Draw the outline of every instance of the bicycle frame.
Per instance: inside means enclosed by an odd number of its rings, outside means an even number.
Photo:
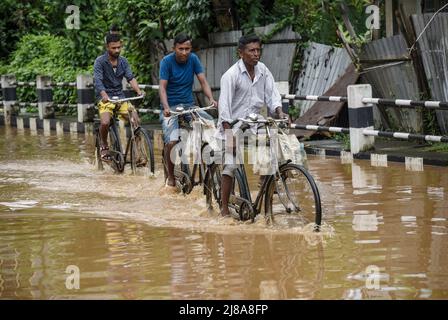
[[[202,108],[196,107],[186,110],[182,108],[175,111],[171,111],[174,117],[178,118],[179,124],[179,128],[185,129],[190,132],[191,132],[193,128],[188,127],[183,120],[185,115],[192,115],[192,121],[198,121],[201,123],[201,127],[204,124],[201,116],[198,111],[203,111],[208,110],[214,108],[213,105]],[[187,176],[191,185],[183,192],[188,193],[194,188],[192,187],[203,184],[204,180],[205,172],[202,171],[199,164],[195,163],[191,171],[189,165],[187,170],[182,167],[182,174]],[[208,143],[202,142],[201,147],[201,153],[204,146]],[[162,157],[165,168],[166,166],[165,161],[165,157]],[[181,141],[181,137],[179,134],[179,139],[176,145]],[[199,171],[198,181],[196,180],[196,176]],[[174,118],[172,118],[168,121],[170,121]],[[186,164],[182,164],[183,167]]]
[[[238,200],[241,202],[247,202],[251,207],[254,212],[254,217],[261,213],[261,209],[264,197],[267,191],[267,189],[272,179],[279,177],[280,172],[280,168],[287,164],[291,162],[289,159],[286,163],[280,165],[274,174],[269,175],[265,175],[261,186],[257,194],[255,201],[252,201],[252,198],[249,185],[245,168],[244,163],[241,163],[238,169],[240,175],[243,179],[243,183],[247,191],[247,199],[245,199],[233,196],[235,198],[232,200]],[[268,138],[271,139],[270,127],[273,123],[275,125],[277,124],[275,120],[269,120],[263,121],[255,120],[239,119],[239,121],[243,121],[245,123],[261,123],[266,125],[266,130]],[[284,120],[277,120],[277,122],[284,122]],[[274,152],[274,153],[276,157],[276,153]],[[277,163],[279,161],[276,159]]]
[[[126,163],[130,163],[127,159],[130,151],[131,141],[135,139],[135,130],[141,126],[135,124],[132,117],[132,113],[133,109],[129,108],[128,107],[127,113],[128,111],[128,119],[130,126],[130,136],[127,140],[127,142],[126,149],[124,153],[122,152],[125,162]],[[115,103],[115,107],[114,112],[111,118],[111,121],[110,126],[114,126],[117,133],[118,132],[119,132],[117,127],[118,115],[118,110],[119,110],[122,103],[122,102],[129,101],[125,99],[120,99],[122,100],[111,100],[111,102]],[[121,151],[123,151],[123,148],[121,146],[121,141],[119,141],[120,145]]]
[[[117,124],[118,120],[118,111],[123,103],[128,101],[141,99],[145,96],[138,96],[134,97],[121,99],[114,98],[108,100],[115,105],[110,121],[108,130],[113,132],[116,137],[118,150],[114,151],[117,154],[121,154],[118,156],[124,160],[119,161],[119,162],[123,161],[123,168],[126,163],[130,163],[132,161],[127,161],[128,156],[130,153],[132,143],[135,138],[135,132],[141,127],[136,122],[136,120],[133,116],[134,108],[132,107],[128,108],[127,113],[128,120],[130,125],[130,136],[127,141],[126,149],[124,153]],[[123,169],[118,170],[121,172]],[[108,151],[112,153],[112,150]]]

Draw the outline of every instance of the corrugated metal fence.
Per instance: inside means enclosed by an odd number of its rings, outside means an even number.
[[[347,68],[352,63],[350,58],[344,49],[334,47],[312,42],[305,51],[302,63],[303,69],[298,79],[296,95],[322,95],[335,84],[338,78],[342,76]],[[317,102],[314,101],[299,101],[295,103],[300,109],[300,115],[302,115]]]
[[[429,25],[419,40],[418,43],[419,54],[422,60],[429,87],[431,91],[431,98],[434,100],[448,101],[448,13],[439,13]],[[425,14],[423,15],[412,15],[412,20],[417,37],[420,34],[433,15],[434,14]],[[448,131],[448,111],[437,111],[437,120],[442,133],[447,135]]]
[[[221,76],[238,60],[237,51],[237,44],[239,39],[242,35],[242,31],[231,31],[227,32],[210,34],[208,48],[197,51],[196,53],[204,66],[206,78],[213,90],[214,97],[218,99]],[[289,27],[272,36],[268,41],[263,44],[263,48],[261,60],[270,70],[274,77],[275,81],[288,81],[291,73],[297,44],[300,36]],[[256,28],[255,32],[261,36],[270,34],[276,25],[268,25],[268,26]],[[196,78],[194,89],[200,89],[200,85]],[[202,93],[198,98],[203,101]]]
[[[371,84],[374,97],[393,99],[402,99],[419,100],[420,98],[417,76],[408,53],[407,44],[402,34],[391,37],[385,38],[367,43],[363,48],[363,51],[360,57],[364,68],[367,70],[362,75],[362,82]],[[374,115],[377,128],[383,127],[387,129],[403,130],[407,132],[422,132],[422,115],[420,110],[404,109],[382,105],[378,105],[378,108],[374,107]]]

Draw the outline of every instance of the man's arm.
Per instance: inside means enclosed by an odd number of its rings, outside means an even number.
[[[139,87],[138,84],[137,80],[134,77],[129,83],[134,91],[136,92],[138,96],[144,95],[143,94],[143,93]]]
[[[274,79],[272,74],[266,67],[266,76],[267,74],[266,80],[265,101],[269,109],[272,114],[277,114],[280,119],[282,119],[286,117],[287,116],[283,113],[282,108],[281,96],[276,86],[275,85]]]
[[[224,74],[221,78],[220,85],[219,110],[219,121],[222,125],[224,129],[230,129],[230,124],[232,121],[232,112],[231,108],[234,91],[234,87],[232,79],[229,74]]]
[[[170,115],[170,108],[168,102],[166,90],[168,82],[168,80],[161,80],[163,79],[159,80],[159,95],[161,103],[163,107],[163,113],[165,117],[169,117]]]
[[[139,96],[143,94],[139,87],[138,88],[138,83],[133,74],[131,70],[131,68],[128,61],[124,58],[123,57],[124,63],[124,72],[125,70],[124,76],[133,89]]]
[[[196,74],[199,81],[203,91],[206,97],[209,99],[210,103],[214,105],[214,107],[217,107],[218,106],[218,102],[214,100],[211,89],[205,77],[205,73]]]
[[[94,85],[97,92],[100,92],[101,97],[103,102],[107,102],[109,99],[108,95],[107,95],[105,87],[103,83],[103,70],[101,64],[97,59],[94,64]]]

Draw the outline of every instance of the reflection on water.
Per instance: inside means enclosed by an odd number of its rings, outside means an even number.
[[[423,172],[405,172],[404,164],[389,163],[387,167],[373,167],[367,161],[343,162],[336,158],[309,158],[308,166],[319,185],[323,201],[325,228],[324,235],[317,235],[302,229],[281,229],[267,226],[260,220],[253,224],[241,223],[211,215],[205,211],[205,200],[199,188],[187,197],[164,194],[162,176],[159,171],[153,178],[131,176],[129,172],[119,176],[109,171],[97,172],[92,165],[93,137],[81,135],[31,135],[29,131],[18,132],[14,129],[0,127],[0,298],[15,299],[87,298],[117,299],[446,299],[448,295],[448,193],[448,169],[425,167]],[[66,288],[67,267],[74,265],[80,269],[80,290]],[[258,179],[251,175],[250,183],[254,190]]]

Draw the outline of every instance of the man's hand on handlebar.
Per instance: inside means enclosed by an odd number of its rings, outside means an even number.
[[[288,125],[292,124],[291,123],[291,120],[289,116],[287,114],[283,113],[281,106],[280,108],[279,106],[276,110],[276,112],[279,120],[280,119],[288,119]]]
[[[212,99],[210,101],[210,105],[213,105],[214,108],[218,108],[218,102],[216,100]]]
[[[102,102],[105,103],[109,102],[110,98],[109,97],[105,91],[103,91],[100,93],[102,98]]]
[[[164,117],[170,117],[171,115],[170,109],[169,107],[167,108],[164,107],[163,112]]]

